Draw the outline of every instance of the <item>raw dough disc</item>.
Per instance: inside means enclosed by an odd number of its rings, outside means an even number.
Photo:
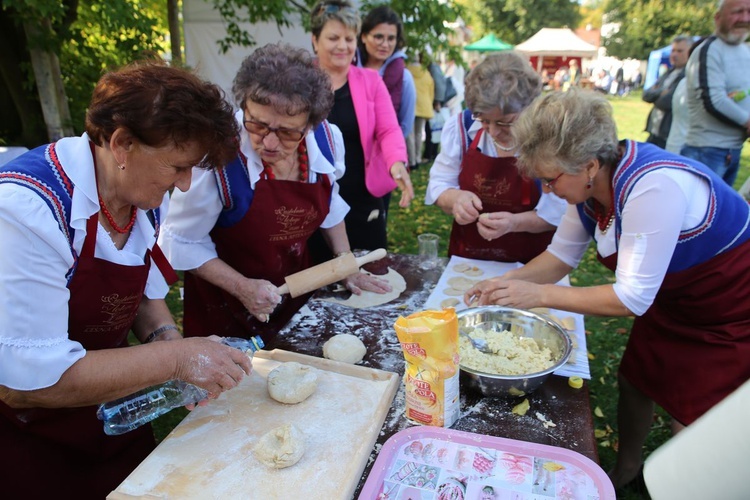
[[[332,337],[323,345],[323,354],[325,358],[352,364],[361,361],[366,353],[366,348],[362,341],[356,336],[349,334],[340,334]]]
[[[253,453],[258,460],[268,467],[279,469],[288,467],[297,463],[302,457],[305,451],[304,440],[304,434],[296,427],[290,424],[286,424],[279,427],[275,428],[263,435],[253,449]]]
[[[453,270],[460,273],[464,272],[470,269],[471,267],[469,264],[465,263],[459,263],[453,266]]]
[[[443,294],[450,296],[459,296],[464,295],[465,290],[461,290],[451,287],[444,289]]]
[[[453,307],[459,304],[461,302],[457,299],[452,297],[450,298],[444,299],[440,304],[441,308],[446,309],[444,308]]]
[[[480,276],[484,274],[483,270],[477,267],[471,267],[471,268],[465,271],[464,274],[475,277]]]
[[[295,362],[285,362],[274,369],[267,375],[267,386],[270,397],[279,402],[287,404],[296,404],[302,402],[315,392],[317,385],[318,375],[316,369],[310,366]]]
[[[451,287],[457,290],[467,290],[476,284],[476,281],[466,277],[453,277],[447,280],[447,284]]]
[[[403,277],[397,272],[389,267],[387,275],[374,275],[384,280],[392,287],[392,291],[384,294],[380,294],[363,290],[361,295],[357,295],[353,294],[345,300],[333,297],[322,299],[323,301],[335,303],[354,308],[366,308],[381,305],[396,299],[406,288],[406,283]]]

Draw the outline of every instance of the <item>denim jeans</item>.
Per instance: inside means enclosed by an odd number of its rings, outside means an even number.
[[[737,176],[739,167],[741,148],[735,149],[731,149],[711,147],[697,147],[685,145],[681,151],[681,155],[698,161],[709,167],[712,170],[728,184],[732,187]]]

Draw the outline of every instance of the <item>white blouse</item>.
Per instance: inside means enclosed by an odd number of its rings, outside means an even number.
[[[618,251],[614,291],[622,303],[637,316],[644,314],[651,305],[662,283],[676,246],[680,232],[696,227],[706,216],[710,193],[709,183],[693,173],[672,169],[663,169],[645,174],[637,183],[626,201],[622,215],[622,232],[617,250],[615,244],[615,231],[613,226],[603,235],[597,226],[594,237],[598,252],[605,258]],[[548,248],[551,253],[568,265],[575,268],[583,257],[591,238],[584,228],[575,205],[570,205]]]
[[[87,353],[81,344],[68,338],[68,293],[66,274],[74,261],[69,244],[44,200],[29,189],[12,183],[1,183],[0,188],[0,260],[0,291],[4,304],[0,311],[0,384],[18,390],[32,390],[53,386],[66,370]],[[75,186],[71,209],[71,225],[74,230],[74,247],[79,255],[86,235],[86,223],[89,217],[99,211],[97,189],[88,135],[66,138],[57,142],[56,148],[61,164]],[[126,266],[144,265],[145,252],[155,244],[154,229],[145,211],[138,210],[135,225],[123,249],[118,250],[102,226],[98,226],[95,257]],[[166,297],[168,286],[160,271],[152,261],[145,293],[148,298],[159,299]],[[168,198],[166,194],[161,209],[162,219],[166,212]]]
[[[216,178],[213,172],[195,168],[193,172],[193,176],[190,189],[185,193],[177,191],[173,193],[170,203],[170,213],[161,231],[159,243],[171,264],[178,270],[193,270],[207,262],[218,257],[215,247],[209,233],[214,227],[223,209]],[[339,186],[335,179],[341,178],[345,171],[343,138],[339,129],[331,124],[334,141],[334,164],[330,163],[323,155],[318,146],[312,130],[305,138],[307,149],[310,174],[328,175],[333,187],[331,202],[328,215],[320,226],[324,228],[330,228],[342,222],[350,208],[339,194]],[[247,158],[247,166],[252,189],[260,178],[263,168],[261,159],[251,146],[249,134],[242,127],[240,149]],[[238,111],[236,117],[242,121],[242,111]]]
[[[428,205],[435,204],[439,196],[448,189],[459,189],[459,176],[461,169],[461,159],[463,155],[458,116],[452,116],[447,122],[442,130],[441,141],[441,149],[430,170],[430,177],[424,202]],[[542,193],[535,209],[540,218],[555,226],[559,225],[568,204],[553,193]],[[495,146],[489,135],[485,132],[479,140],[478,147],[485,155],[495,158],[497,154]],[[482,127],[480,122],[475,121],[470,128],[468,134],[470,143]]]

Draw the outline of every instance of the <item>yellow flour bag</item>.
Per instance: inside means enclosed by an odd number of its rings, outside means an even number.
[[[399,317],[394,326],[406,359],[406,369],[404,377],[406,400],[405,417],[416,423],[435,426],[449,427],[458,419],[460,411],[459,384],[458,320],[454,308],[447,308],[442,310],[430,310],[418,312],[406,317]]]

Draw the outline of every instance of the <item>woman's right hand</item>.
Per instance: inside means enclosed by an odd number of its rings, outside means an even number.
[[[238,298],[249,312],[260,321],[267,322],[270,315],[283,298],[277,292],[277,287],[267,280],[243,278],[240,282],[234,295]]]
[[[236,387],[245,375],[251,373],[252,365],[250,357],[245,353],[237,349],[219,343],[219,337],[213,336],[207,338],[196,337],[173,341],[174,349],[178,354],[174,378],[187,382],[209,391],[209,399],[214,399],[225,391]]]
[[[414,193],[413,186],[411,182],[410,175],[408,170],[403,162],[395,162],[390,169],[390,173],[392,177],[401,191],[401,198],[398,205],[402,208],[408,207],[414,197]]]
[[[466,225],[475,222],[478,218],[482,209],[482,203],[479,197],[473,192],[461,190],[455,199],[452,210],[452,214],[456,222],[460,225]]]

